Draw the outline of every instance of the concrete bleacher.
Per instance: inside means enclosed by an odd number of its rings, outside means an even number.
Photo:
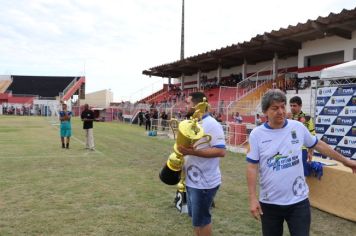
[[[35,95],[42,97],[55,97],[60,95],[58,94],[62,92],[76,77],[44,76],[21,76],[15,75],[11,77],[13,80],[11,84],[6,90],[12,91],[12,94]]]

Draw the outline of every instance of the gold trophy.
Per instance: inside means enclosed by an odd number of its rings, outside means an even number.
[[[178,148],[179,144],[185,147],[190,147],[196,143],[199,139],[206,138],[206,141],[198,144],[199,145],[210,142],[211,140],[211,136],[207,134],[204,134],[203,128],[201,126],[198,122],[202,117],[203,114],[207,111],[208,103],[206,102],[206,98],[204,98],[204,101],[198,104],[194,107],[195,111],[192,117],[188,120],[184,120],[178,123],[178,121],[174,119],[169,122],[171,128],[176,139],[176,141],[173,148],[174,152],[170,154],[170,155],[165,165],[161,171],[159,175],[161,181],[169,185],[174,185],[178,184],[178,190],[183,191],[185,190],[184,177],[181,181],[181,175],[182,169],[184,162],[183,154],[179,152]]]

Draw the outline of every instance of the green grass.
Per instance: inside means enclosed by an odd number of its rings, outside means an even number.
[[[192,228],[190,220],[185,214],[179,214],[172,204],[176,190],[175,186],[168,186],[160,182],[157,174],[172,150],[173,140],[159,137],[148,137],[142,127],[118,123],[95,123],[94,132],[95,141],[98,152],[87,151],[83,149],[84,134],[79,120],[73,119],[73,137],[70,150],[61,150],[58,126],[54,126],[46,119],[38,117],[18,117],[0,116],[0,235],[150,235],[192,235]],[[251,218],[248,211],[247,192],[245,177],[246,164],[243,155],[229,153],[221,162],[223,183],[216,198],[216,207],[213,211],[213,227],[214,235],[261,235],[260,223]],[[312,218],[311,235],[353,235],[356,231],[356,224],[312,208]]]

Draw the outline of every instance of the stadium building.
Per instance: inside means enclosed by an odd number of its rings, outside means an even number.
[[[312,101],[310,89],[313,80],[319,79],[321,70],[325,68],[356,59],[356,8],[351,10],[344,10],[337,14],[331,13],[325,17],[319,17],[315,20],[310,20],[306,22],[257,35],[248,41],[231,45],[226,47],[206,52],[177,61],[153,67],[142,72],[146,75],[169,78],[174,88],[178,87],[181,92],[180,97],[193,90],[204,90],[209,96],[209,101],[216,110],[223,111],[226,120],[230,119],[229,115],[237,111],[244,116],[254,115],[254,111],[261,112],[258,106],[260,96],[268,89],[275,87],[287,90],[287,94],[295,94],[297,89],[304,101]],[[159,104],[167,99],[175,92],[170,91],[171,85],[165,85],[162,90],[144,99],[145,102]],[[308,108],[308,112],[313,113],[312,104],[304,104]],[[219,109],[222,99],[224,103],[224,109]]]
[[[70,107],[73,103],[66,101],[71,101],[75,97],[85,99],[85,77],[63,76],[36,76],[14,75],[9,75],[7,76],[0,76],[0,99],[1,113],[5,114],[24,115],[39,115],[46,116],[57,115],[55,114],[59,109],[60,101],[67,102]]]
[[[236,112],[242,115],[245,126],[231,127],[228,133],[240,133],[236,135],[230,135],[229,143],[234,146],[246,143],[249,131],[254,127],[255,114],[261,114],[260,99],[267,90],[273,88],[278,88],[285,91],[288,99],[297,94],[303,99],[303,111],[308,113],[315,117],[316,113],[316,94],[315,89],[320,78],[320,74],[323,69],[356,59],[356,8],[349,10],[344,9],[339,13],[330,13],[327,17],[322,17],[292,26],[259,34],[247,41],[206,52],[173,62],[153,67],[142,72],[144,75],[168,78],[169,84],[164,85],[161,90],[143,99],[145,103],[153,104],[160,111],[165,110],[173,116],[184,111],[184,98],[192,91],[203,91],[207,96],[213,112],[222,118],[226,123],[233,122]]]

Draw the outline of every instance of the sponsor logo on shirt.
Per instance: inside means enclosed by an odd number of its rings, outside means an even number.
[[[299,141],[297,138],[297,135],[295,130],[292,130],[291,133],[292,138],[291,142],[292,144],[296,144],[300,142]]]
[[[298,156],[294,156],[290,157],[285,155],[283,155],[278,152],[277,154],[267,160],[267,165],[268,167],[273,169],[273,171],[279,171],[283,169],[289,168],[298,164],[299,163],[299,159]]]
[[[293,183],[293,188],[292,186],[293,194],[296,196],[302,196],[306,195],[307,189],[305,181],[303,177],[299,176],[298,176]]]

